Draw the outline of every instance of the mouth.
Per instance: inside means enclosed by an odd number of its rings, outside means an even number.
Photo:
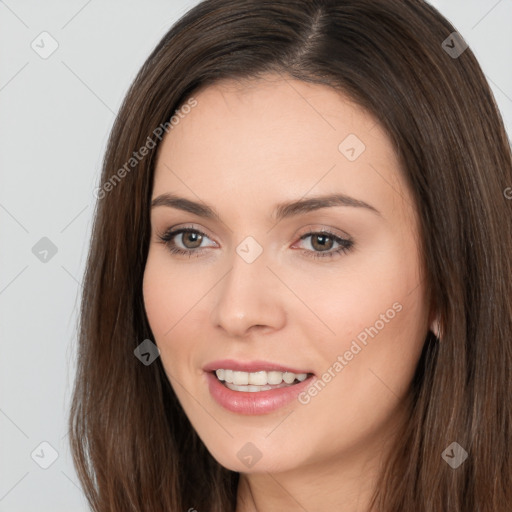
[[[206,383],[211,396],[220,406],[231,412],[243,415],[251,415],[268,414],[294,402],[300,394],[316,380],[315,374],[309,370],[304,368],[287,366],[281,364],[263,360],[245,361],[230,359],[224,359],[210,362],[202,368],[206,377]]]
[[[233,391],[254,393],[287,387],[291,387],[304,381],[313,375],[313,373],[297,373],[288,371],[270,370],[262,370],[251,372],[230,369],[228,368],[220,368],[209,372],[225,387]]]

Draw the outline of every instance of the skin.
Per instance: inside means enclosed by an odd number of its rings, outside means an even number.
[[[241,473],[236,511],[321,510],[366,511],[385,457],[391,451],[397,426],[404,421],[408,392],[428,329],[437,325],[429,310],[418,243],[418,216],[390,140],[375,119],[339,92],[325,86],[269,75],[261,79],[241,82],[226,81],[204,88],[194,95],[198,103],[162,141],[157,159],[152,199],[166,192],[209,204],[220,213],[221,222],[164,206],[151,208],[152,237],[144,276],[143,292],[146,311],[167,376],[194,428],[212,455],[222,466]],[[307,404],[296,402],[268,414],[248,416],[226,411],[210,396],[202,366],[222,357],[244,360],[263,359],[314,372],[319,378],[345,353],[360,333],[373,325],[396,303],[402,307],[342,370]],[[270,217],[276,203],[335,192],[343,193],[373,206],[380,214],[365,208],[337,205],[275,222]],[[306,256],[323,251],[312,236],[300,241],[301,235],[326,229],[355,242],[348,252],[321,259]],[[181,234],[174,238],[175,244],[187,251],[199,246],[203,253],[194,257],[174,255],[158,237],[171,227],[192,227],[207,234],[201,243]],[[236,253],[237,245],[251,235],[264,250],[250,265]],[[337,147],[350,134],[356,134],[367,148],[352,162]],[[261,459],[249,469],[236,454],[249,441],[261,452]],[[332,239],[327,239],[327,253],[339,247]]]

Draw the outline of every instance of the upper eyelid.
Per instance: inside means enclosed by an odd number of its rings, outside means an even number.
[[[214,240],[206,233],[205,233],[201,230],[194,229],[190,228],[189,227],[188,230],[195,231],[201,234],[201,236],[205,236],[206,237],[213,242],[218,246],[218,243]],[[177,231],[181,231],[184,229],[182,228],[181,228]],[[187,228],[184,228],[185,233],[187,230]]]
[[[217,245],[219,244],[214,240],[206,233],[200,229],[186,226],[184,227],[173,228],[165,229],[159,236],[159,238],[168,235],[172,234],[171,239],[174,240],[178,236],[183,233],[190,232],[190,231],[199,233],[202,236],[206,237]],[[204,247],[194,249],[197,250],[204,249]]]
[[[316,234],[326,234],[327,236],[347,242],[354,242],[351,236],[345,233],[342,234],[333,232],[335,230],[328,228],[316,228],[310,224],[309,226],[305,227],[303,232],[297,235],[296,234],[297,240],[294,244],[304,239],[312,236]],[[164,236],[172,233],[172,239],[185,232],[191,231],[196,232],[208,238],[218,246],[218,243],[202,229],[189,225],[167,228],[163,232],[160,236]],[[207,247],[200,247],[193,250],[198,251]],[[336,243],[341,243],[336,239]]]
[[[311,223],[302,229],[301,228],[301,233],[295,236],[301,237],[307,234],[325,232],[334,236],[347,240],[353,238],[348,233],[338,228],[334,228],[322,226],[318,224]],[[196,226],[192,223],[182,225],[180,224],[170,227],[162,229],[162,233],[177,232],[183,230],[190,230],[197,231],[207,236],[211,239],[213,239],[205,232],[209,230],[202,228]]]

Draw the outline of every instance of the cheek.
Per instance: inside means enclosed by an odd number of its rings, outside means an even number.
[[[421,352],[428,326],[428,306],[422,279],[421,264],[416,245],[411,240],[397,238],[392,242],[379,241],[378,250],[367,250],[364,257],[355,257],[344,266],[343,272],[329,280],[324,281],[323,294],[316,294],[311,297],[311,309],[315,310],[332,332],[324,335],[316,348],[321,354],[326,371],[338,361],[338,355],[343,357],[343,369],[336,374],[343,373],[347,379],[339,379],[332,387],[343,386],[343,381],[350,381],[350,394],[366,400],[372,396],[371,385],[379,387],[387,385],[399,396],[406,392]]]
[[[150,249],[145,269],[143,280],[143,293],[144,305],[151,329],[154,335],[157,339],[161,338],[166,331],[172,326],[171,319],[168,314],[173,311],[173,306],[175,302],[173,288],[166,285],[167,275],[165,271],[165,267],[157,258],[153,256]]]
[[[377,268],[368,267],[367,272],[347,277],[344,281],[345,288],[342,293],[333,286],[332,293],[336,298],[331,306],[327,300],[322,318],[335,331],[335,335],[325,335],[315,347],[323,362],[317,391],[312,390],[312,395],[303,397],[304,407],[302,411],[310,432],[322,432],[325,439],[331,439],[329,450],[343,449],[350,445],[357,445],[377,438],[380,432],[399,417],[398,410],[408,392],[421,352],[427,328],[426,304],[422,286],[418,286],[416,268],[401,267],[401,271],[391,272],[389,268],[385,279],[378,279],[386,268],[385,264]],[[325,444],[319,437],[313,443],[312,453],[324,453]]]
[[[146,315],[156,344],[160,351],[161,362],[177,394],[181,392],[175,386],[174,376],[178,382],[195,382],[197,368],[199,364],[198,357],[201,353],[201,348],[197,345],[204,339],[205,319],[204,298],[218,277],[214,276],[210,280],[205,276],[198,277],[198,273],[191,268],[187,271],[169,261],[169,257],[161,247],[152,247],[149,252],[143,278],[143,296]]]
[[[168,364],[179,359],[183,344],[172,342],[178,339],[177,333],[187,325],[185,320],[187,311],[194,302],[193,292],[184,284],[178,272],[172,272],[171,267],[165,260],[165,255],[161,255],[159,251],[150,249],[144,273],[143,284],[143,292],[144,306],[151,330],[155,339],[154,341],[160,349],[162,362],[165,369],[174,373]],[[173,357],[168,357],[171,352]]]
[[[373,332],[377,329],[381,338],[385,338],[384,333],[391,339],[397,336],[405,340],[412,332],[400,334],[405,324],[414,324],[419,331],[423,329],[427,311],[422,280],[421,263],[417,248],[412,239],[398,236],[394,237],[383,234],[375,238],[360,251],[340,260],[327,277],[318,271],[303,273],[295,281],[297,293],[306,299],[309,306],[330,329],[324,338],[325,342],[331,349],[335,347],[343,349],[345,345],[358,336],[364,342],[369,330]]]
[[[143,294],[145,310],[154,336],[158,339],[171,338],[170,333],[174,331],[175,326],[182,328],[184,323],[180,320],[185,317],[193,305],[207,289],[206,285],[202,286],[196,279],[191,287],[191,276],[179,270],[169,262],[169,258],[161,247],[150,248],[144,273],[143,284]]]

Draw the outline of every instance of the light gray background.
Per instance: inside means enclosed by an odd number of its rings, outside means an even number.
[[[95,202],[93,191],[97,184],[108,133],[126,91],[146,57],[175,20],[198,1],[89,0],[51,1],[0,0],[0,174],[0,224],[1,228],[0,277],[1,344],[0,369],[0,512],[67,512],[88,510],[69,456],[66,421],[73,378],[77,312]],[[491,85],[510,133],[512,124],[512,0],[438,0],[432,2],[455,26],[476,54]],[[39,34],[46,30],[58,43],[58,49],[44,60],[30,47],[33,40],[41,46]],[[43,237],[48,237],[57,248],[57,253],[46,262],[39,261],[31,249]],[[46,441],[58,452],[58,458],[47,470],[35,463],[51,463],[52,450],[39,444]]]

